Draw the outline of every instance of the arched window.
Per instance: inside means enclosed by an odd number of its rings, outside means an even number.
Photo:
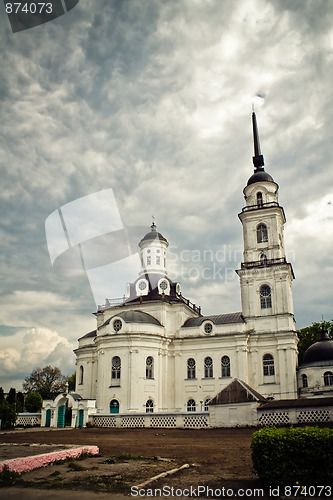
[[[207,378],[212,378],[213,376],[213,361],[211,357],[206,357],[204,361],[204,377]]]
[[[257,242],[259,243],[268,242],[268,237],[267,226],[264,224],[259,224],[257,228]]]
[[[110,403],[110,413],[116,414],[114,413],[119,413],[119,401],[115,399],[112,399]]]
[[[262,285],[260,289],[260,299],[261,309],[265,309],[270,308],[272,307],[271,294],[271,288],[267,285]]]
[[[324,385],[327,386],[332,386],[333,384],[333,373],[329,371],[324,373]]]
[[[160,256],[157,256],[156,259],[156,264],[159,265],[160,265]]]
[[[222,373],[222,377],[230,377],[230,358],[227,356],[223,356],[221,359],[221,365]]]
[[[81,385],[83,384],[84,376],[84,369],[82,365],[81,364],[79,371],[80,369],[79,376],[79,384]]]
[[[263,204],[263,197],[261,192],[258,192],[257,195],[257,203],[258,207],[262,206]]]
[[[303,388],[307,388],[308,386],[308,379],[306,374],[302,374],[302,384]]]
[[[121,361],[119,357],[118,356],[114,356],[112,359],[112,366],[111,385],[114,386],[120,386],[121,366]]]
[[[274,359],[272,355],[270,354],[265,354],[263,357],[263,372],[264,376],[274,376],[275,373],[274,368]]]
[[[204,402],[204,411],[209,411],[209,407],[208,405],[211,399],[210,398],[206,398]]]
[[[187,378],[190,379],[195,379],[196,377],[196,363],[194,359],[193,358],[189,358],[187,361]]]
[[[192,412],[196,411],[196,403],[194,399],[189,399],[187,403],[187,410],[188,412]]]
[[[153,413],[154,409],[154,404],[152,400],[150,399],[148,400],[147,401],[145,406],[146,410],[146,413]]]
[[[148,256],[147,259],[147,265],[151,265],[151,256]]]
[[[154,362],[153,357],[149,356],[146,359],[146,378],[149,379],[153,379],[154,377]]]

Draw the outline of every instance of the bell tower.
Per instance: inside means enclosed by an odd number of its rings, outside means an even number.
[[[240,278],[242,309],[243,316],[248,320],[255,319],[255,331],[267,331],[267,321],[270,316],[270,329],[277,330],[295,330],[294,323],[291,283],[294,278],[292,266],[286,259],[283,237],[283,227],[286,220],[284,211],[278,201],[278,185],[264,169],[264,158],[261,152],[256,116],[253,111],[252,118],[254,149],[254,154],[253,158],[254,172],[243,191],[245,200],[245,205],[239,215],[243,228],[243,238],[244,244],[243,261],[240,269],[236,271]]]

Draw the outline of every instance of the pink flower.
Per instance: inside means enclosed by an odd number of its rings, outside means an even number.
[[[49,464],[59,460],[64,460],[68,458],[76,458],[85,453],[95,455],[99,453],[99,448],[96,446],[85,446],[81,447],[69,449],[48,453],[22,458],[18,458],[4,461],[0,463],[0,472],[3,470],[4,466],[7,466],[9,470],[19,473],[30,471],[35,469],[49,465]]]

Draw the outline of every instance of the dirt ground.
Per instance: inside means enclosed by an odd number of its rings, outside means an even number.
[[[49,488],[58,488],[67,481],[67,488],[80,489],[90,489],[101,492],[109,491],[129,493],[128,485],[137,485],[160,473],[187,464],[191,465],[169,477],[158,480],[150,484],[149,488],[162,488],[166,485],[170,488],[194,488],[200,485],[210,486],[214,488],[257,488],[261,486],[252,469],[250,445],[253,429],[212,429],[192,430],[170,429],[125,429],[86,428],[71,430],[37,430],[25,432],[0,433],[0,443],[36,443],[52,445],[97,445],[100,449],[101,457],[86,459],[78,462],[79,466],[60,465],[47,467],[42,470],[24,474],[23,479],[28,487],[39,485]],[[105,464],[105,457],[122,455],[120,454],[141,455],[141,460],[116,459],[114,464]],[[168,460],[154,460],[154,457],[161,457]],[[24,449],[18,446],[12,446],[12,454],[14,448]],[[113,488],[117,482],[119,488]],[[89,474],[89,485],[86,481]]]

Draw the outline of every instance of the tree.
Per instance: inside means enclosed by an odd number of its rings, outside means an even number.
[[[56,367],[52,367],[49,365],[43,368],[38,368],[32,371],[31,375],[24,380],[23,384],[23,388],[27,393],[34,392],[39,392],[43,399],[53,399],[58,394],[65,391],[66,377],[63,376],[60,369]]]
[[[4,391],[2,387],[0,387],[0,403],[4,398]]]
[[[20,390],[16,395],[16,408],[17,412],[23,412],[24,410],[24,395]]]
[[[1,427],[2,429],[6,429],[14,427],[16,420],[17,415],[15,410],[14,405],[10,404],[7,400],[3,399],[0,403],[0,413]]]
[[[7,402],[12,405],[13,404],[16,402],[16,392],[15,388],[10,388],[9,392],[6,399],[7,399]]]
[[[298,359],[300,365],[303,361],[304,354],[308,347],[317,341],[320,337],[321,332],[323,328],[327,330],[329,335],[332,337],[333,327],[333,320],[330,321],[316,322],[310,326],[303,328],[298,331],[299,342],[298,347],[299,352]]]
[[[35,392],[31,392],[26,396],[25,403],[25,408],[27,412],[32,412],[32,413],[40,411],[42,407],[43,399],[41,395],[39,393]]]
[[[75,391],[76,385],[76,372],[75,372],[69,377],[68,378],[68,387],[69,391]]]

